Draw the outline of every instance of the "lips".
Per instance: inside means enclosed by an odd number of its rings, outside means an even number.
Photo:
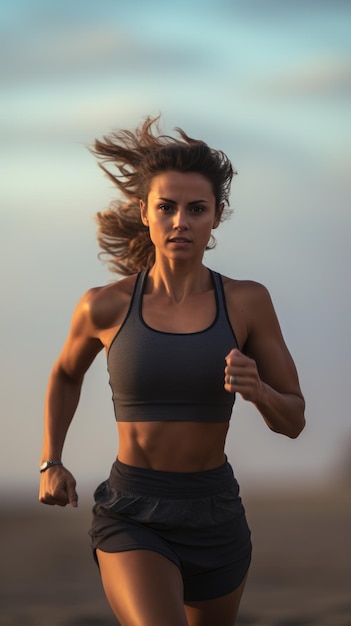
[[[188,243],[192,242],[188,239],[183,237],[173,237],[175,238],[170,238],[169,241],[175,243]]]

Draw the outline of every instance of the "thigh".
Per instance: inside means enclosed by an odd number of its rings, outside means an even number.
[[[149,550],[136,550],[114,553],[104,552],[98,549],[97,554],[104,590],[109,603],[112,609],[122,626],[177,626],[188,626],[183,605],[183,584],[181,575],[177,566],[164,556]]]
[[[196,601],[187,601],[185,605],[186,614],[189,626],[212,626],[216,624],[223,626],[235,626],[238,611],[242,595],[247,579],[247,574],[246,577],[237,589],[230,593],[212,600]]]

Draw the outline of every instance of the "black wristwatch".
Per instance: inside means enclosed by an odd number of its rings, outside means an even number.
[[[50,460],[52,461],[47,461],[43,462],[40,466],[40,473],[41,473],[45,471],[49,468],[56,465],[63,465],[62,461],[58,460],[54,461]]]

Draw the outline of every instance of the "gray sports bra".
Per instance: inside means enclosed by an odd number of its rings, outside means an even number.
[[[143,271],[138,274],[128,312],[122,325],[113,340],[107,355],[107,364],[116,420],[121,421],[169,421],[222,422],[229,421],[236,396],[224,390],[224,378],[225,358],[232,348],[238,347],[234,332],[229,321],[221,275],[211,270],[217,309],[215,320],[209,327],[202,331],[190,333],[175,333],[159,331],[151,328],[144,321],[142,315],[142,300],[148,272]]]

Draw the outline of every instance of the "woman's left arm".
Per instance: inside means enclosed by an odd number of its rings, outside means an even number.
[[[247,328],[247,337],[244,354],[237,349],[233,349],[226,358],[225,379],[225,387],[227,391],[239,393],[244,399],[252,402],[257,408],[272,431],[294,438],[298,436],[305,426],[305,419],[304,415],[305,403],[300,387],[296,367],[283,338],[278,320],[269,294],[266,288],[257,283],[247,283],[245,291],[243,306],[245,313]]]

